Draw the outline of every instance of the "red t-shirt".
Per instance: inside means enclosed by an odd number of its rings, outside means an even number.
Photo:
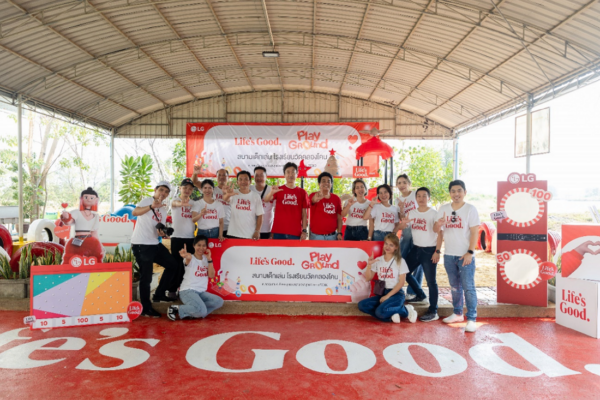
[[[305,190],[299,187],[291,189],[284,185],[279,187],[282,191],[275,193],[273,197],[275,209],[273,224],[271,231],[273,233],[286,234],[296,236],[301,236],[302,230],[302,210],[309,208],[310,203],[307,194]]]
[[[314,204],[312,203],[312,199],[316,193],[313,193],[308,197],[311,205],[310,220],[310,229],[312,234],[325,235],[330,234],[335,232],[337,228],[338,215],[341,214],[342,209],[340,197],[331,193],[329,199],[324,198]]]

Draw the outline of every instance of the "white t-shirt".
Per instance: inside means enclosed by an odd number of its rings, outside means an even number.
[[[200,230],[206,230],[220,227],[219,226],[219,219],[224,218],[225,213],[223,205],[220,201],[214,200],[212,204],[208,204],[204,199],[200,199],[202,200],[197,201],[192,211],[199,213],[206,207],[207,211],[202,218],[197,221],[199,231]]]
[[[462,256],[468,252],[470,241],[470,228],[480,226],[480,221],[477,209],[469,203],[465,203],[460,209],[456,210],[456,217],[455,222],[452,222],[453,215],[452,214],[453,210],[450,202],[440,207],[435,218],[439,219],[443,217],[445,212],[447,224],[443,229],[443,234],[445,245],[445,254],[453,256]]]
[[[158,222],[165,223],[167,214],[167,208],[164,206],[154,210],[158,219],[155,216],[151,209],[144,214],[138,216],[133,233],[131,237],[131,244],[156,245],[159,243],[158,238],[158,233],[156,229],[156,225]],[[153,203],[154,199],[150,197],[144,199],[137,204],[137,207],[144,207],[149,206]]]
[[[416,200],[416,191],[412,191],[409,195],[405,197],[401,196],[397,197],[397,204],[402,211],[402,208],[400,208],[400,203],[404,203],[404,213],[405,215],[419,207],[418,206]]]
[[[172,206],[171,216],[172,216],[174,232],[171,237],[180,238],[194,238],[195,224],[192,220],[192,211],[194,207],[197,202],[189,199],[189,206]],[[174,200],[181,200],[179,197]]]
[[[203,255],[201,260],[197,259],[193,254],[189,264],[185,266],[183,281],[180,287],[180,291],[189,290],[193,290],[199,292],[206,292],[208,285],[208,261],[205,255]]]
[[[368,221],[363,219],[363,216],[370,203],[367,199],[362,204],[357,201],[351,205],[348,211],[346,218],[346,226],[368,226]]]
[[[394,288],[399,281],[400,275],[409,273],[409,269],[403,257],[399,266],[394,256],[390,261],[384,261],[384,256],[381,256],[375,259],[375,263],[371,267],[372,271],[378,274],[378,280],[385,280],[385,286],[388,290]]]
[[[226,202],[223,201],[223,192],[219,187],[215,187],[213,192],[214,196],[213,195],[214,199],[220,201],[223,206],[224,210],[224,231],[227,231],[230,222],[231,212],[230,204]]]
[[[86,219],[80,210],[74,210],[69,213],[75,222],[74,226],[75,232],[80,231],[97,231],[99,228],[99,216],[97,212],[92,212],[92,218],[89,220]]]
[[[399,222],[399,208],[395,205],[391,205],[387,207],[380,203],[378,203],[372,208],[371,212],[371,216],[374,220],[374,231],[392,232],[394,229],[396,223]]]
[[[245,194],[240,193],[238,189],[234,191],[238,194],[230,198],[229,200],[231,207],[231,215],[230,224],[228,230],[228,235],[237,237],[251,239],[256,229],[256,217],[264,214],[262,203],[259,195],[251,191],[249,193]]]
[[[263,233],[270,233],[271,231],[273,216],[273,205],[274,205],[273,201],[267,202],[262,201],[262,204],[264,212],[263,216],[263,220],[260,232]],[[263,190],[258,191],[254,185],[250,186],[252,192],[256,192],[260,198]],[[263,199],[268,196],[272,189],[272,186],[266,186],[266,190],[264,194]]]
[[[410,225],[413,239],[413,245],[421,247],[429,247],[436,246],[438,234],[433,231],[433,226],[436,220],[437,212],[434,208],[430,208],[426,212],[420,213],[417,208],[408,214],[408,218],[412,220]]]

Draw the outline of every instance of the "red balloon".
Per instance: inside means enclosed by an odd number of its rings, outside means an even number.
[[[50,242],[36,242],[27,244],[16,251],[13,256],[11,260],[10,264],[12,271],[18,273],[19,269],[19,264],[21,256],[22,251],[24,247],[28,247],[32,249],[32,254],[36,256],[44,256],[46,252],[51,251],[57,251],[63,254],[64,252],[64,246],[56,243]]]
[[[13,248],[13,243],[11,235],[9,231],[4,225],[0,225],[0,246],[11,256],[12,256]]]

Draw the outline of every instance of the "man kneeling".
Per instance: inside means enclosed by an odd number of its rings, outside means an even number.
[[[211,251],[208,248],[208,240],[206,236],[199,235],[195,238],[193,244],[194,250],[194,254],[188,254],[186,246],[179,252],[182,258],[185,266],[185,271],[183,281],[180,287],[179,297],[184,304],[180,306],[174,305],[169,307],[168,313],[168,318],[175,321],[178,315],[181,320],[187,317],[198,318],[204,318],[213,311],[223,306],[223,299],[216,295],[206,292],[209,278],[214,278],[215,272],[211,255]]]

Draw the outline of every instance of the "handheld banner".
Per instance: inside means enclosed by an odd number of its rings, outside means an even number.
[[[69,264],[45,266],[32,265],[31,269],[30,288],[30,315],[34,317],[30,324],[31,329],[43,329],[76,326],[129,322],[128,307],[131,303],[132,287],[132,263],[119,263],[97,264],[94,258],[86,258],[72,257]]]
[[[372,286],[363,278],[363,272],[367,265],[367,260],[372,252],[375,258],[382,254],[382,242],[362,241],[311,241],[267,240],[256,242],[251,240],[229,239],[223,242],[210,238],[209,243],[216,274],[215,278],[210,280],[209,291],[228,300],[259,301],[351,302],[357,302],[369,296]]]
[[[268,177],[283,178],[283,166],[288,162],[300,163],[303,159],[309,169],[307,177],[316,178],[331,161],[329,151],[335,150],[334,158],[337,164],[336,177],[353,177],[353,168],[356,164],[356,149],[372,136],[358,132],[378,127],[378,123],[366,122],[355,122],[351,123],[192,123],[188,123],[186,129],[187,175],[192,176],[194,165],[201,165],[201,177],[214,177],[219,169],[223,168],[227,170],[230,176],[236,175],[240,170],[253,171],[256,166],[266,167]]]

